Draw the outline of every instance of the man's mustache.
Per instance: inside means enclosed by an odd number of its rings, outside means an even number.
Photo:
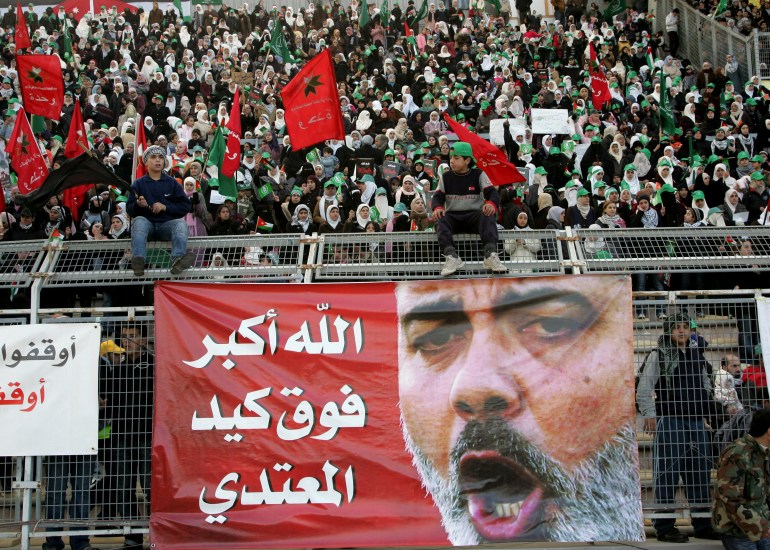
[[[493,451],[510,460],[533,475],[551,496],[569,494],[571,488],[565,486],[564,480],[568,478],[562,466],[525,438],[500,417],[494,417],[484,421],[472,420],[468,422],[458,438],[451,452],[450,460],[454,478],[459,471],[460,460],[466,453],[476,451]]]

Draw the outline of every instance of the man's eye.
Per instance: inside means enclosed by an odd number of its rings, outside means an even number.
[[[577,334],[585,328],[585,323],[580,319],[556,317],[538,317],[528,323],[519,329],[520,333],[537,338],[548,340],[573,336]]]
[[[465,340],[465,332],[462,327],[447,326],[431,330],[415,339],[412,345],[416,351],[429,355],[435,355],[453,350]]]

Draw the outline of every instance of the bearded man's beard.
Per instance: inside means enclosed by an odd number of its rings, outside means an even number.
[[[525,439],[499,417],[482,422],[472,421],[468,423],[451,451],[448,480],[441,476],[424,453],[414,442],[402,417],[401,425],[406,446],[420,475],[423,486],[432,496],[442,516],[442,524],[452,544],[459,546],[474,545],[505,540],[538,540],[576,542],[622,540],[637,541],[644,539],[638,468],[638,458],[634,427],[627,423],[607,442],[573,471],[569,471]],[[485,538],[477,529],[476,523],[493,523],[492,533],[516,533],[508,537]]]

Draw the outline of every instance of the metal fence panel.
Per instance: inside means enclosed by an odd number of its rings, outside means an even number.
[[[685,512],[692,516],[700,516],[708,522],[712,483],[720,452],[727,443],[744,434],[752,411],[760,407],[763,400],[767,400],[767,387],[763,369],[757,366],[758,358],[755,347],[759,342],[755,300],[748,297],[735,297],[700,299],[678,299],[670,303],[663,297],[651,300],[634,299],[634,308],[661,308],[668,316],[685,312],[696,325],[688,325],[684,338],[688,340],[687,347],[702,352],[709,381],[714,390],[704,402],[694,398],[695,392],[680,392],[674,405],[670,400],[669,388],[686,384],[687,369],[676,369],[666,383],[661,381],[652,394],[658,414],[656,431],[645,430],[641,411],[638,423],[638,434],[643,503],[646,515],[663,521]],[[635,326],[635,370],[640,375],[658,360],[649,353],[660,348],[665,322],[637,322]],[[669,406],[681,411],[692,410],[699,418],[686,420],[666,418],[660,412]],[[646,387],[640,376],[638,402]]]
[[[307,252],[297,235],[287,234],[278,236],[247,235],[239,236],[194,238],[188,239],[188,249],[197,255],[194,265],[180,275],[172,275],[169,270],[171,261],[170,242],[153,241],[148,243],[145,276],[135,277],[130,267],[131,259],[131,245],[129,240],[91,241],[68,241],[56,254],[51,276],[46,278],[44,286],[49,287],[83,286],[90,284],[104,286],[152,284],[156,280],[218,280],[222,281],[257,280],[280,281],[295,280],[300,277],[299,269]]]
[[[444,259],[434,233],[411,232],[395,233],[326,234],[318,248],[314,275],[317,280],[343,279],[376,280],[438,278]],[[564,274],[562,246],[555,231],[500,231],[500,243],[497,251],[511,274],[524,275]],[[482,276],[491,274],[483,266],[483,256],[478,235],[456,235],[455,240],[458,254],[467,263],[460,276]]]
[[[46,241],[22,241],[4,244],[0,248],[0,289],[28,288],[32,281],[29,274],[38,272],[45,254],[43,250]]]
[[[654,274],[664,272],[669,275],[673,272],[725,272],[767,270],[770,266],[770,233],[764,227],[733,227],[729,228],[699,228],[695,230],[689,228],[641,229],[575,229],[577,254],[585,272],[620,273],[632,271]],[[697,286],[693,277],[683,289],[704,289]],[[649,288],[638,288],[638,290],[652,290]]]
[[[754,31],[754,46],[756,70],[755,72],[759,75],[761,79],[770,79],[770,32],[762,32]]]
[[[100,402],[100,434],[98,454],[94,456],[60,456],[43,458],[42,486],[38,496],[43,505],[37,508],[32,536],[90,536],[95,531],[126,534],[128,539],[140,542],[148,529],[150,499],[151,439],[154,375],[154,316],[72,318],[55,315],[43,319],[43,323],[98,322],[102,324],[103,342],[111,341],[124,350],[120,353],[106,354],[100,360],[99,384]]]

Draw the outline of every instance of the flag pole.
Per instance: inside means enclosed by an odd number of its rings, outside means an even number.
[[[137,112],[135,126],[135,138],[134,153],[132,161],[132,169],[131,173],[132,183],[136,178],[136,173],[138,162],[138,146],[137,139],[139,127],[138,124],[142,123],[140,116]]]

